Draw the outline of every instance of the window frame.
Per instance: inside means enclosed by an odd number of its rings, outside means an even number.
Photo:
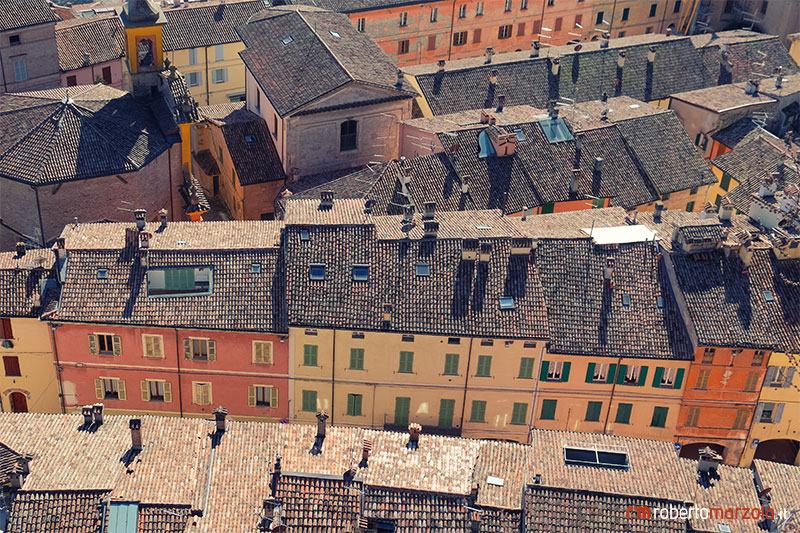
[[[630,416],[631,418],[633,404],[621,402],[617,404],[617,411],[615,415],[615,424],[623,424],[630,425]],[[624,418],[624,421],[621,419]]]
[[[475,377],[487,377],[491,378],[492,356],[488,355],[479,355],[477,361]]]
[[[398,369],[396,373],[405,374],[414,374],[413,367],[414,352],[410,351],[400,351],[399,355],[398,364]]]
[[[346,152],[358,150],[358,121],[350,119],[340,123],[340,133],[339,137],[340,143],[340,152]],[[344,131],[348,129],[352,125],[354,131]]]
[[[513,33],[513,25],[509,24],[499,26],[498,35],[498,39],[501,40],[507,39],[511,37]]]
[[[402,27],[407,27],[408,17],[408,13],[406,12],[401,12],[399,18],[399,26]]]
[[[470,411],[470,417],[468,421],[471,423],[485,423],[486,405],[488,403],[484,400],[472,400]]]
[[[7,377],[22,377],[21,368],[19,359],[19,355],[12,355],[3,355],[2,358],[3,359],[4,375]]]
[[[364,360],[365,348],[350,347],[350,355],[349,370],[364,370]]]
[[[309,344],[304,344],[303,361],[303,367],[319,367],[318,350],[319,345]],[[313,365],[308,363],[313,360]]]

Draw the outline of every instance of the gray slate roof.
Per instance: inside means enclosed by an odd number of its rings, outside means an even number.
[[[0,97],[0,130],[4,132],[0,139],[0,176],[32,185],[38,185],[133,172],[143,167],[170,147],[151,111],[127,93],[99,84],[26,93],[7,94]]]
[[[56,38],[58,49],[60,69],[64,72],[119,59],[125,56],[125,39],[124,30],[120,19],[114,14],[87,18],[80,17],[66,21],[60,22],[56,25]]]
[[[357,31],[345,15],[323,11],[307,6],[293,8],[283,7],[270,8],[250,18],[249,23],[236,29],[248,49],[240,52],[240,56],[279,115],[284,116],[349,83],[354,82],[385,90],[387,98],[410,98],[415,94],[406,81],[398,91],[397,84],[397,69],[390,59],[370,37]],[[283,39],[290,39],[285,45]]]
[[[240,40],[235,28],[244,24],[252,15],[265,8],[264,0],[229,1],[223,2],[217,1],[211,2],[194,3],[177,8],[165,9],[164,13],[168,24],[163,27],[163,45],[165,51],[171,51],[233,43]]]
[[[0,31],[6,31],[40,24],[57,22],[60,19],[50,8],[47,0],[3,0],[0,4]]]
[[[788,74],[798,71],[797,65],[781,42],[780,37],[744,30],[733,30],[699,35],[690,37],[698,51],[714,85],[731,83],[744,82],[753,77],[753,72],[772,76],[778,66],[783,66]],[[722,46],[727,50],[727,60],[730,64],[730,70],[722,67]]]
[[[751,132],[761,127],[750,118],[746,117],[739,120],[733,124],[713,134],[713,138],[728,148],[732,149]]]

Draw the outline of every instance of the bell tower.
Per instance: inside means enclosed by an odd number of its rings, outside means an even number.
[[[154,0],[127,0],[122,10],[121,17],[125,31],[126,53],[129,78],[129,90],[139,97],[150,94],[159,87],[158,73],[164,70],[164,63],[162,30],[167,21],[161,7]]]

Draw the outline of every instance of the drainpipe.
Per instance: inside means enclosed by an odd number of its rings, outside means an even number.
[[[205,63],[205,74],[206,96],[206,105],[210,105],[210,93],[209,78],[208,73],[209,75],[208,58],[208,47],[204,47]]]
[[[622,357],[620,356],[618,359],[616,368],[615,375],[612,382],[612,388],[610,396],[607,410],[606,417],[604,424],[603,434],[607,434],[609,420],[610,416],[611,406],[613,402],[613,397],[615,390],[617,382],[616,373],[619,373],[621,368],[621,361]]]
[[[529,444],[532,444],[532,431],[534,427],[535,415],[537,403],[540,380],[541,368],[534,365],[534,374],[535,383],[532,401],[532,408],[529,417],[529,425],[528,423],[529,431]],[[547,346],[547,342],[543,342],[543,346],[540,350],[539,354],[540,366],[543,359],[545,350]]]
[[[182,356],[179,345],[179,340],[178,329],[174,327],[176,346],[176,350],[177,372],[178,388],[179,408],[180,416],[183,417],[182,396],[182,380],[180,364],[180,360]]]
[[[6,73],[5,73],[3,60],[2,53],[0,53],[0,73],[2,73],[3,81],[3,92],[6,93],[8,92],[7,86]]]
[[[470,342],[469,347],[467,363],[465,374],[464,393],[462,403],[462,412],[460,425],[460,429],[463,433],[463,428],[466,409],[466,401],[471,360],[473,344],[474,338],[470,338]]]
[[[453,0],[451,15],[451,21],[449,35],[448,49],[448,53],[447,57],[448,63],[451,59],[451,55],[453,39],[454,26],[455,16],[456,0]]]
[[[55,361],[57,376],[57,382],[58,392],[60,399],[62,414],[66,414],[65,406],[65,402],[63,390],[62,373],[62,368],[60,364],[55,336],[55,330],[58,325],[50,323],[50,337]]]
[[[334,423],[335,417],[335,375],[336,347],[336,330],[337,329],[333,328],[332,361],[331,391],[331,406],[330,413],[331,425],[335,424]]]

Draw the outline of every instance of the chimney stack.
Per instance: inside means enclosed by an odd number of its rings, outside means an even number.
[[[613,272],[615,263],[615,259],[611,256],[606,256],[606,264],[603,270],[603,277],[606,282],[611,282],[613,277]]]
[[[82,413],[84,420],[84,426],[88,428],[93,424],[93,409],[91,405],[87,405],[82,407]]]
[[[663,202],[659,200],[655,203],[653,216],[654,220],[660,220],[662,213],[664,210],[664,206]]]
[[[625,64],[626,50],[625,51],[624,49],[619,51],[617,61],[617,65],[619,68],[623,68]]]
[[[9,479],[12,489],[18,489],[22,488],[24,477],[22,471],[22,467],[18,464],[14,464],[10,470]]]
[[[446,61],[442,59],[440,59],[437,64],[438,66],[438,71],[440,72],[444,72],[446,63]]]
[[[550,60],[551,72],[553,76],[557,76],[559,74],[560,66],[560,58],[558,57],[551,57]]]
[[[653,63],[655,59],[656,55],[656,47],[652,45],[648,47],[647,60],[649,63]]]
[[[95,403],[92,408],[93,417],[95,425],[99,426],[103,424],[103,411],[104,407],[102,403]]]
[[[531,42],[531,52],[530,57],[534,58],[539,57],[541,45],[539,40],[535,40]]]
[[[758,90],[760,83],[760,81],[756,79],[751,79],[746,82],[745,87],[745,93],[754,97],[758,96]]]
[[[731,199],[725,196],[721,200],[720,209],[718,217],[720,221],[729,221],[731,220],[734,209],[733,203]]]
[[[699,215],[699,220],[704,220],[713,218],[716,214],[716,209],[714,205],[707,201],[703,206],[702,210]]]
[[[403,85],[404,76],[403,71],[398,69],[397,72],[397,80],[396,85],[395,85],[397,89],[401,89]]]
[[[364,438],[362,449],[362,459],[359,465],[359,468],[368,468],[368,461],[369,457],[372,447],[372,441]]]
[[[469,190],[469,177],[467,176],[462,177],[461,190],[462,195],[464,195],[468,194]]]
[[[382,307],[383,309],[383,320],[384,324],[388,326],[391,322],[391,317],[393,309],[393,305],[390,303],[384,303]]]
[[[572,169],[572,174],[570,182],[570,190],[573,194],[578,192],[578,187],[581,170],[578,168],[574,168],[576,169]]]
[[[430,201],[426,201],[428,202],[424,202],[424,210],[423,219],[433,219],[435,215],[436,207],[436,202]]]
[[[501,94],[497,96],[498,104],[496,110],[497,114],[503,111],[505,99],[505,94]]]
[[[601,174],[604,161],[602,157],[595,157],[593,171],[596,174]]]
[[[220,434],[225,433],[226,429],[226,419],[228,412],[228,410],[222,406],[219,406],[213,410],[213,412],[215,419],[216,429],[216,433]]]
[[[670,36],[672,32],[672,28],[671,27],[667,27],[665,34],[666,36]]]
[[[146,209],[135,209],[134,212],[134,219],[138,230],[141,231],[144,229],[146,222]]]
[[[167,210],[162,208],[159,212],[159,216],[161,225],[161,228],[165,228],[167,226],[168,218],[167,216],[168,214]]]
[[[698,466],[697,468],[699,473],[708,473],[712,471],[716,471],[717,467],[722,463],[723,457],[708,446],[707,446],[699,450]]]
[[[497,84],[497,81],[498,71],[493,69],[490,73],[489,78],[489,83],[492,87],[493,86]]]
[[[610,34],[611,33],[607,31],[603,31],[600,44],[600,49],[604,49],[609,47]]]
[[[477,500],[479,491],[479,484],[475,482],[474,481],[471,485],[470,494],[470,499],[471,499],[473,503]]]
[[[424,233],[424,237],[431,238],[436,238],[439,228],[439,222],[430,220],[423,223]]]
[[[130,419],[129,423],[129,427],[131,431],[131,436],[132,444],[131,449],[137,451],[142,450],[143,446],[142,444],[141,421],[140,419]]]
[[[56,259],[61,260],[65,259],[66,255],[65,240],[62,236],[56,239],[55,250]]]
[[[485,55],[486,61],[484,62],[488,64],[492,62],[492,57],[494,54],[493,47],[487,47],[485,51]]]
[[[277,488],[277,486],[281,476],[282,465],[281,464],[281,456],[276,454],[276,460],[273,467],[272,478],[270,484],[271,497],[275,499]]]
[[[26,255],[26,248],[24,242],[17,242],[16,245],[16,249],[17,257],[20,258]]]
[[[316,416],[318,422],[317,427],[317,437],[326,438],[326,431],[327,427],[326,423],[329,416],[326,411],[319,411]]]
[[[320,194],[320,207],[323,208],[328,209],[332,208],[334,199],[334,191],[328,190],[323,190]]]
[[[417,423],[411,423],[408,427],[409,436],[409,440],[406,446],[407,449],[414,450],[418,449],[419,445],[419,437],[422,430],[422,426]]]
[[[758,193],[760,197],[764,198],[773,197],[775,192],[777,191],[777,187],[780,174],[779,172],[771,172],[769,176],[763,177],[760,186]]]

